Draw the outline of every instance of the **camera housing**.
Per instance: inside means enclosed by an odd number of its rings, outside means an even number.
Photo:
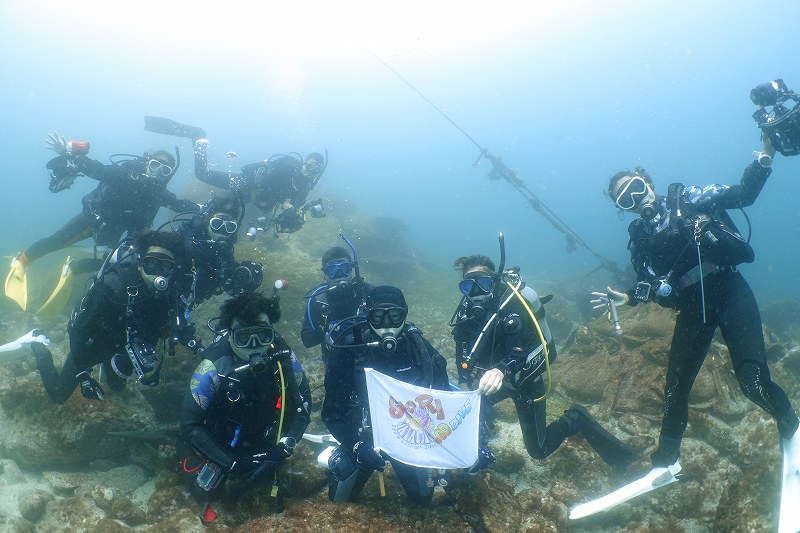
[[[636,285],[634,293],[634,298],[639,301],[643,302],[647,302],[650,298],[650,293],[652,287],[650,283],[643,281],[639,281]]]
[[[770,82],[761,84],[752,89],[750,94],[751,102],[760,107],[754,112],[753,117],[756,123],[778,152],[785,156],[790,156],[800,154],[800,96],[789,89],[782,79],[777,79]]]

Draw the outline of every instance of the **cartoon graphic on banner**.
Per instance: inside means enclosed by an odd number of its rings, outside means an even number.
[[[469,468],[478,460],[478,444],[480,395],[477,391],[457,392],[442,391],[414,386],[385,375],[366,367],[365,371],[368,393],[374,446],[399,461],[416,467],[446,469]]]

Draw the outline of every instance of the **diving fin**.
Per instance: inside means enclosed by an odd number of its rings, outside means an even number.
[[[72,281],[74,276],[70,267],[71,257],[68,256],[62,267],[58,283],[46,302],[42,305],[35,314],[41,318],[47,320],[51,319],[62,310],[69,300],[72,292]]]
[[[620,488],[615,491],[597,499],[577,506],[571,510],[569,517],[573,521],[599,512],[608,510],[635,497],[665,486],[678,480],[681,469],[680,463],[676,461],[673,465],[666,467],[655,467],[646,475]]]
[[[179,137],[184,137],[194,140],[206,137],[206,133],[202,128],[186,125],[166,118],[153,116],[144,116],[145,124],[144,129],[147,131]]]
[[[28,262],[24,254],[23,252],[12,260],[10,271],[5,281],[5,295],[17,303],[23,311],[27,309],[27,280],[26,273]]]
[[[800,500],[800,429],[789,439],[782,439],[783,457],[781,496],[778,533],[794,533],[800,530],[800,510],[797,505]]]

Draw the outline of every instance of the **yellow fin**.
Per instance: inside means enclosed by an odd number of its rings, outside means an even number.
[[[24,263],[15,257],[11,263],[11,269],[5,281],[5,295],[14,301],[20,306],[22,310],[26,310],[27,306],[27,284],[26,267]]]
[[[35,314],[41,318],[47,320],[51,319],[59,313],[69,301],[72,292],[73,280],[73,275],[69,266],[72,258],[68,256],[62,267],[61,274],[58,282],[55,288],[47,300]]]

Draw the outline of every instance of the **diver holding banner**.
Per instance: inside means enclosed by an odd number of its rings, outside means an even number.
[[[326,392],[321,413],[323,421],[332,435],[340,444],[328,458],[329,500],[334,501],[352,501],[357,497],[374,470],[382,473],[386,459],[375,447],[370,429],[375,422],[370,406],[364,369],[370,368],[409,384],[428,389],[443,391],[450,390],[444,357],[432,347],[414,324],[406,321],[408,310],[403,293],[395,286],[377,286],[367,296],[367,316],[357,316],[340,321],[326,338],[330,349],[325,378]],[[409,465],[389,456],[394,469],[409,499],[420,504],[430,503],[434,490],[433,472],[429,469]]]

